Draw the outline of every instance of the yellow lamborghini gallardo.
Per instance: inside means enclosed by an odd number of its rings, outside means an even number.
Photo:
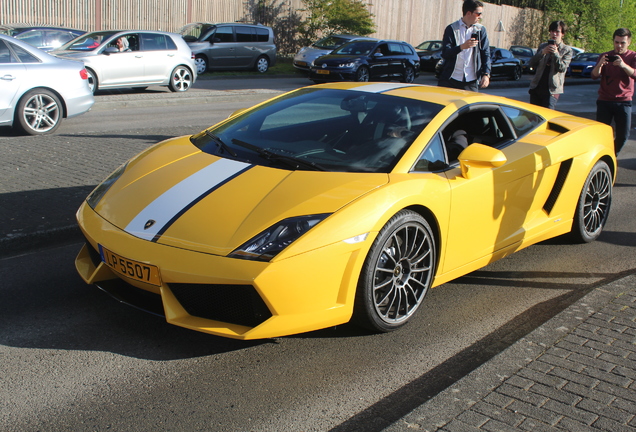
[[[169,323],[208,333],[239,339],[276,337],[333,326],[351,321],[377,332],[391,331],[407,323],[423,302],[428,290],[535,243],[564,234],[581,243],[597,239],[607,219],[616,171],[612,129],[604,124],[500,97],[443,88],[396,83],[335,83],[298,89],[242,111],[200,133],[163,141],[122,165],[90,194],[76,214],[87,241],[76,259],[76,268],[87,283],[96,285],[119,300],[165,316]]]

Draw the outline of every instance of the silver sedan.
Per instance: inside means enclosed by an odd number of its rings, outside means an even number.
[[[53,132],[64,118],[72,117],[88,111],[94,103],[94,98],[88,86],[88,73],[81,62],[56,58],[22,41],[6,35],[0,35],[0,125],[13,126],[26,134],[35,135]]]
[[[58,57],[75,59],[83,61],[89,74],[89,84],[94,93],[99,89],[127,88],[128,87],[145,89],[148,85],[157,85],[168,86],[173,93],[187,91],[196,80],[196,68],[190,48],[180,35],[166,32],[137,30],[127,31],[103,31],[88,33],[50,52]]]

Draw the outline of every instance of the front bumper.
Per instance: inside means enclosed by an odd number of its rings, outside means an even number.
[[[156,313],[161,313],[160,302],[167,322],[184,327],[221,336],[239,339],[255,339],[281,336],[320,329],[348,322],[352,314],[356,286],[363,262],[374,236],[370,235],[365,242],[354,244],[340,242],[289,258],[268,263],[229,258],[196,252],[150,242],[127,234],[103,219],[84,203],[78,211],[78,222],[88,241],[76,258],[76,268],[83,279],[90,284],[95,284],[123,302]],[[100,243],[113,252],[129,259],[158,266],[160,274],[160,286],[155,286],[125,277],[114,271],[102,261],[98,250]],[[140,304],[141,300],[155,306]],[[131,294],[140,290],[143,295]]]
[[[309,71],[310,79],[314,80],[325,81],[354,81],[355,77],[356,69],[352,68],[343,68],[337,69],[333,68],[327,69],[319,68],[321,69],[313,68]],[[318,71],[325,71],[329,73],[321,73]]]

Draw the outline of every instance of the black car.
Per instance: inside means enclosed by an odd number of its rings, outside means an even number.
[[[510,51],[514,56],[522,61],[523,71],[527,73],[534,73],[533,68],[528,68],[528,63],[535,53],[534,49],[530,48],[531,47],[514,45],[510,47]]]
[[[387,40],[359,39],[343,45],[329,54],[318,58],[312,64],[310,69],[309,78],[316,83],[331,81],[361,81],[398,80],[409,83],[413,81],[419,74],[420,62],[414,48],[407,42]]]
[[[421,70],[431,72],[435,70],[435,66],[441,58],[442,44],[442,40],[432,40],[423,42],[415,47],[417,53],[420,58],[420,64]]]
[[[50,51],[86,33],[86,31],[82,30],[66,28],[54,26],[33,26],[21,24],[5,24],[0,26],[0,33],[12,36],[44,51]]]
[[[491,77],[507,77],[512,80],[519,80],[523,72],[521,60],[515,58],[509,50],[494,47],[490,47],[491,63]],[[435,74],[438,79],[440,76],[444,62],[442,58],[437,64],[435,68]]]

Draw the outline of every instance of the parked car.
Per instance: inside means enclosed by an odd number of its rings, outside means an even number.
[[[308,72],[314,60],[319,57],[330,53],[335,49],[350,41],[361,37],[362,36],[346,35],[337,34],[328,36],[321,39],[309,46],[301,48],[294,58],[293,62],[293,66],[300,71]]]
[[[490,46],[491,64],[491,77],[507,77],[512,80],[519,80],[522,75],[523,70],[521,60],[515,58],[509,50]],[[436,65],[435,73],[436,77],[440,76],[444,62],[442,58]]]
[[[577,55],[572,59],[570,64],[566,73],[567,76],[580,77],[591,77],[591,72],[594,67],[598,61],[600,54],[598,53],[585,53],[585,52]]]
[[[400,41],[365,39],[358,39],[345,44],[329,54],[316,59],[310,69],[309,78],[316,83],[331,81],[356,81],[399,80],[410,83],[419,75],[419,58],[410,44]]]
[[[166,32],[139,30],[127,30],[125,31],[103,31],[88,33],[50,52],[58,57],[84,61],[89,75],[89,85],[94,94],[99,89],[125,88],[129,87],[145,89],[149,85],[168,86],[172,92],[185,92],[195,83],[197,75],[192,52],[180,35]],[[119,38],[125,38],[129,49],[119,53],[116,43]]]
[[[415,47],[416,52],[420,58],[420,64],[421,70],[433,72],[437,63],[441,58],[442,44],[442,40],[432,40],[423,42]]]
[[[82,63],[77,61],[59,59],[22,41],[6,35],[0,35],[0,126],[13,126],[22,132],[32,135],[51,133],[58,128],[63,118],[70,118],[84,113],[90,109],[94,103],[94,98],[88,86],[88,74]]]
[[[222,70],[249,70],[254,69],[261,73],[265,73],[268,69],[276,64],[276,52],[275,37],[272,28],[258,24],[228,23],[189,23],[180,30],[180,34],[190,47],[194,55],[198,74],[202,74],[207,71]]]
[[[601,235],[610,211],[617,166],[611,125],[484,93],[461,92],[446,88],[395,83],[338,83],[300,88],[238,113],[198,134],[165,140],[118,168],[89,195],[76,214],[86,241],[76,259],[76,268],[84,281],[112,294],[117,300],[163,315],[170,324],[235,339],[272,338],[353,322],[378,333],[402,328],[424,306],[427,291],[532,245],[567,233],[560,241],[591,242]],[[452,154],[451,140],[463,132],[465,148]],[[524,288],[508,286],[509,296]],[[116,319],[109,313],[101,319]]]
[[[575,46],[570,46],[573,52],[573,56],[575,56],[584,52],[586,51],[582,48],[574,47]]]
[[[509,50],[515,58],[521,60],[523,68],[523,72],[528,73],[534,73],[534,68],[531,68],[527,65],[536,52],[536,49],[525,46],[512,45]]]
[[[73,39],[87,33],[83,30],[66,28],[54,26],[33,26],[18,24],[5,24],[0,26],[0,33],[12,36],[40,49],[44,51],[49,51],[59,47]]]

